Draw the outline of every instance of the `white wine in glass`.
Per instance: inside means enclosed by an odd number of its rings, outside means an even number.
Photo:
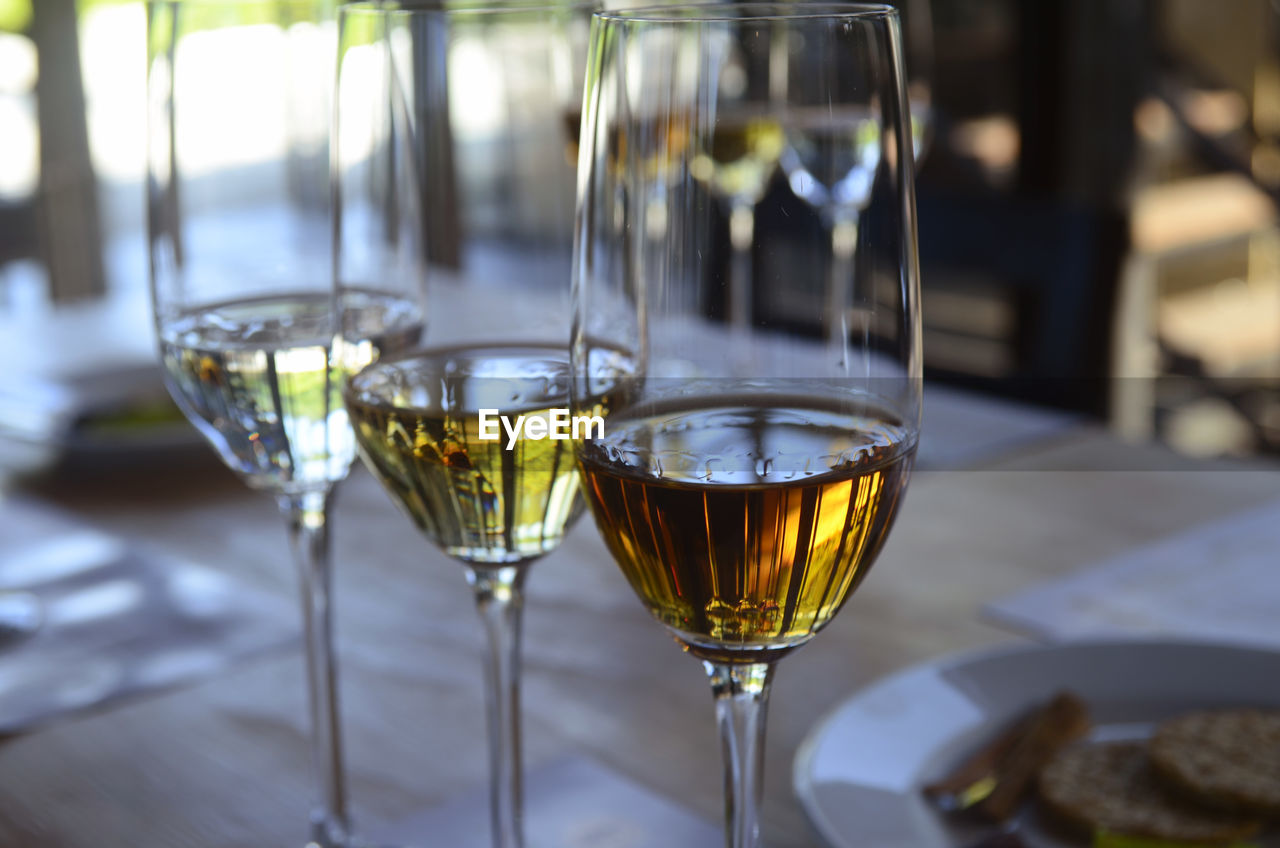
[[[567,408],[568,354],[566,347],[496,346],[437,350],[394,359],[359,373],[348,384],[347,403],[364,458],[377,476],[432,543],[448,555],[474,565],[502,566],[527,563],[555,550],[582,510],[573,451],[569,440],[527,437],[524,430],[513,436],[490,425],[500,438],[482,438],[480,409],[501,409],[506,416],[542,420],[542,432],[551,431],[554,408]]]
[[[329,375],[334,333],[329,292],[305,292],[247,298],[198,306],[180,312],[161,327],[161,355],[168,381],[184,411],[216,448],[226,463],[252,487],[270,491],[303,492],[344,478],[356,452],[347,415]],[[413,347],[424,328],[416,303],[371,291],[359,317],[365,343],[354,347],[341,365],[357,370],[386,353]]]

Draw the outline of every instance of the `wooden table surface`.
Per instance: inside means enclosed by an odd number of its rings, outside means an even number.
[[[1196,523],[1222,516],[1280,494],[1280,473],[1268,466],[1207,466],[1175,461],[1162,449],[1124,446],[1099,429],[1077,424],[1031,443],[1014,439],[1002,457],[987,455],[978,468],[918,472],[898,524],[871,576],[834,624],[780,666],[770,712],[764,828],[768,846],[790,848],[816,844],[790,786],[791,757],[811,726],[852,691],[884,673],[951,651],[1019,638],[980,619],[983,602]],[[300,648],[248,662],[213,679],[71,719],[0,742],[0,846],[29,847],[299,848],[311,797]],[[334,527],[342,685],[351,790],[359,821],[392,821],[484,785],[487,765],[480,670],[482,634],[460,568],[431,549],[362,469],[338,491]],[[702,670],[643,612],[586,519],[530,576],[526,614],[524,682],[525,757],[528,768],[571,754],[587,754],[714,821],[721,815],[719,752],[711,700]],[[44,483],[37,493],[104,529],[218,566],[291,599],[297,590],[273,500],[249,492],[210,462],[197,464]],[[929,423],[945,430],[945,413]]]

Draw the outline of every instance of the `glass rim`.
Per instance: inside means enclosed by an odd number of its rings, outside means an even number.
[[[379,17],[406,16],[422,16],[441,17],[453,15],[505,15],[547,12],[551,13],[595,10],[599,8],[600,0],[359,0],[341,5],[337,13],[343,17],[358,14]]]
[[[850,19],[891,20],[899,17],[898,9],[886,3],[865,2],[821,2],[761,0],[739,3],[716,0],[701,2],[689,2],[671,3],[663,5],[648,5],[596,11],[592,17],[608,23],[646,22],[651,23],[696,23],[823,19]]]

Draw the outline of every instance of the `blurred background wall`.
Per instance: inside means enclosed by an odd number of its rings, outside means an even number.
[[[1093,412],[1134,436],[1156,435],[1189,452],[1212,454],[1277,450],[1280,422],[1280,272],[1275,203],[1280,194],[1280,6],[1265,0],[949,0],[934,2],[936,142],[920,173],[920,199],[928,362],[936,376],[1040,402]]]
[[[1134,438],[1158,438],[1185,452],[1204,455],[1280,453],[1280,31],[1280,0],[932,0],[932,139],[920,165],[919,196],[928,373],[935,380],[1092,415]],[[146,274],[142,178],[145,172],[145,10],[141,3],[116,0],[0,0],[0,321],[45,313],[59,305],[109,296],[137,298],[145,309]],[[786,181],[779,175],[759,216],[789,215]],[[251,139],[235,155],[252,158]]]

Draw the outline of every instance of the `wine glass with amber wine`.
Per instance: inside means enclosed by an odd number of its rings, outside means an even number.
[[[756,847],[766,705],[777,662],[800,648],[831,622],[869,571],[890,532],[907,486],[918,440],[922,373],[911,128],[897,12],[880,5],[748,2],[598,13],[594,20],[584,114],[574,275],[573,400],[577,412],[597,410],[604,395],[605,435],[577,443],[585,498],[611,554],[645,607],[707,671],[715,698],[726,769],[726,846]],[[831,246],[804,253],[786,243],[787,233],[757,233],[758,249],[779,270],[758,283],[786,312],[755,311],[744,327],[726,319],[719,305],[724,279],[699,162],[744,107],[814,153],[814,166],[859,161],[857,265],[827,292],[832,268],[843,260]],[[749,86],[728,85],[755,44],[771,44],[771,54]],[[836,133],[815,117],[816,105],[856,120]],[[654,180],[661,179],[669,199],[657,220],[650,199]]]

